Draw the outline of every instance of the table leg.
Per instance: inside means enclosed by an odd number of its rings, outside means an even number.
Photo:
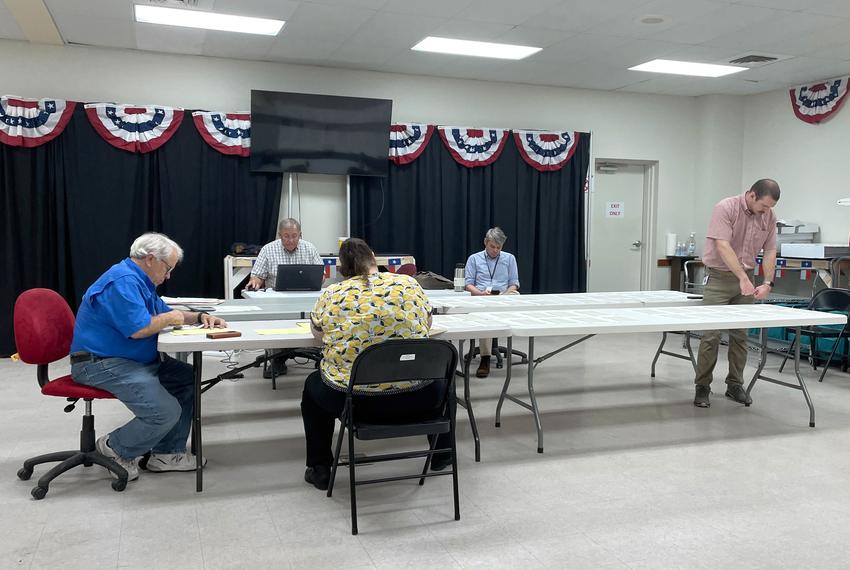
[[[463,374],[464,382],[464,406],[467,411],[473,435],[475,448],[475,461],[480,463],[480,439],[476,422],[474,416],[470,395],[470,366],[475,346],[475,339],[470,339],[468,356],[464,358],[464,370]]]
[[[507,351],[508,355],[507,364],[506,377],[497,405],[495,423],[495,427],[500,427],[500,417],[502,405],[506,396],[512,377],[512,336],[507,336]]]
[[[532,412],[534,416],[538,438],[538,453],[543,453],[543,433],[540,415],[533,384],[533,372],[535,367],[534,356],[534,337],[529,337],[528,346],[528,389]]]
[[[201,419],[201,407],[202,359],[203,352],[197,350],[193,355],[194,389],[193,420],[191,441],[192,439],[192,450],[196,457],[196,492],[201,492],[203,489],[203,461]]]
[[[815,414],[814,407],[805,383],[799,369],[800,363],[800,347],[801,343],[797,342],[795,346],[795,374],[797,378],[804,395],[805,400],[810,412],[810,418],[809,427],[815,427]],[[799,339],[801,335],[801,327],[797,326],[795,330],[795,336]]]

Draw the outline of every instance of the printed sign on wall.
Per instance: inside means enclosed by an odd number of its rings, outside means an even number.
[[[605,217],[607,218],[622,219],[624,216],[624,203],[620,201],[613,202],[606,202],[606,212]]]

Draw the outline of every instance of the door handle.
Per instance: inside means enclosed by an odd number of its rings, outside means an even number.
[[[637,249],[638,249],[642,246],[642,242],[641,240],[637,240],[633,242],[632,241],[632,246]]]

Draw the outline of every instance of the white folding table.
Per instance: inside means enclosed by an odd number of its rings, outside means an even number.
[[[290,348],[312,346],[321,346],[320,341],[316,340],[308,330],[302,333],[265,335],[255,332],[259,329],[288,329],[295,328],[298,321],[290,320],[260,320],[228,323],[228,328],[239,331],[242,336],[219,339],[209,339],[204,335],[175,335],[171,331],[159,333],[158,342],[158,351],[167,353],[184,352],[193,352],[194,396],[194,408],[192,430],[192,450],[199,457],[203,457],[201,398],[202,393],[226,377],[227,373],[218,376],[209,380],[203,380],[202,352],[209,350],[265,349]],[[435,319],[434,327],[446,330],[438,338],[461,341],[485,335],[502,336],[508,334],[508,328],[501,324],[489,322],[485,323],[470,322],[465,319],[447,316],[442,318]],[[199,461],[196,470],[196,491],[203,491],[203,467]],[[465,400],[469,401],[468,362],[466,362]],[[471,421],[474,426],[474,418],[470,407],[469,412]]]
[[[509,359],[506,377],[496,410],[496,426],[500,426],[500,415],[503,402],[507,399],[531,411],[534,417],[538,438],[538,452],[543,452],[543,434],[538,405],[534,392],[533,373],[536,366],[543,361],[589,337],[598,334],[711,330],[724,329],[758,328],[762,331],[760,336],[761,356],[758,368],[747,388],[748,395],[758,379],[803,391],[810,414],[809,426],[814,427],[815,421],[814,407],[804,381],[799,372],[799,343],[796,344],[794,359],[798,384],[793,384],[769,377],[762,374],[766,362],[767,348],[767,327],[795,327],[799,336],[800,327],[811,325],[840,325],[846,323],[846,316],[764,304],[757,305],[690,306],[654,308],[585,309],[525,312],[478,313],[464,316],[470,325],[495,321],[508,326],[512,336],[528,339],[528,403],[508,393],[511,377],[511,367]],[[555,337],[578,335],[582,338],[539,358],[534,358],[534,342],[537,337]]]
[[[659,290],[657,291],[641,291],[514,295],[474,296],[455,298],[439,298],[440,312],[449,314],[484,313],[520,311],[531,311],[565,309],[573,309],[647,307],[698,305],[702,303],[702,296],[689,294],[677,291]]]

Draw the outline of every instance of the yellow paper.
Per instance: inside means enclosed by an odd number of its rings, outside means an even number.
[[[310,332],[310,325],[307,321],[296,322],[296,327],[289,328],[269,329],[259,329],[255,330],[256,333],[262,335],[271,335],[304,334]]]
[[[182,328],[173,330],[171,334],[179,336],[192,335],[205,335],[212,332],[225,332],[233,330],[228,328]]]
[[[448,329],[439,327],[432,326],[429,330],[428,335],[429,333],[429,337],[434,337],[442,334],[448,331]]]

